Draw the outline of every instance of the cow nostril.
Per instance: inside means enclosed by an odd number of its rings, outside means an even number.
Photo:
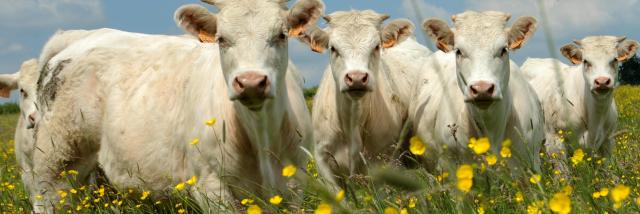
[[[268,83],[268,80],[266,76],[259,82],[258,87],[259,88],[263,89],[267,87]]]
[[[236,77],[234,80],[234,85],[239,89],[243,89],[244,87],[244,86],[238,78]]]
[[[474,95],[478,94],[478,92],[473,84],[471,87],[470,85],[471,94]]]
[[[362,78],[362,83],[366,85],[368,81],[368,74],[366,73],[364,73],[364,76]]]
[[[495,87],[494,83],[493,85],[492,83],[487,91],[488,94],[493,94]]]
[[[351,85],[353,84],[353,80],[350,75],[351,74],[347,74],[345,77],[345,82],[347,85]]]
[[[611,81],[611,79],[607,78],[606,83],[605,81],[605,85],[609,85]]]

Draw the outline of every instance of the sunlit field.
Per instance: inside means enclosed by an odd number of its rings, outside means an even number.
[[[431,174],[420,168],[412,169],[400,169],[390,166],[370,171],[368,176],[355,177],[348,180],[347,186],[341,191],[326,188],[322,179],[318,177],[313,163],[284,169],[282,176],[288,177],[296,185],[290,185],[290,189],[265,201],[258,198],[249,198],[229,204],[219,205],[217,199],[211,199],[213,210],[201,211],[190,198],[192,186],[199,178],[193,177],[166,191],[171,197],[156,197],[143,190],[123,190],[117,192],[106,184],[85,186],[72,184],[73,189],[61,189],[57,192],[61,199],[55,206],[62,213],[198,213],[202,212],[299,213],[480,213],[640,213],[640,87],[620,86],[615,93],[619,113],[619,131],[616,138],[617,147],[611,159],[601,159],[579,154],[567,154],[572,176],[566,180],[550,167],[548,160],[554,157],[542,156],[546,163],[541,174],[519,171],[506,167],[505,159],[511,158],[509,152],[504,150],[498,154],[485,153],[477,156],[475,162],[459,166],[456,170]],[[20,179],[21,169],[16,165],[13,136],[18,114],[0,115],[0,210],[4,213],[30,213],[30,203]],[[68,171],[60,174],[72,183],[76,172]]]

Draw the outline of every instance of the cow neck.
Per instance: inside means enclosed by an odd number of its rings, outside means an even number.
[[[584,86],[583,94],[584,104],[583,106],[586,118],[585,117],[586,126],[588,133],[593,134],[599,133],[604,128],[604,125],[609,114],[612,110],[612,103],[614,102],[613,95],[613,91],[606,96],[596,97],[591,91],[588,84],[587,84],[582,81]],[[595,143],[599,144],[599,142],[594,142],[597,136],[588,136],[589,146],[593,146],[593,148],[597,148],[601,145],[591,145]]]
[[[470,103],[466,103],[465,114],[469,116],[469,130],[470,136],[477,137],[485,137],[489,138],[490,142],[495,142],[500,143],[505,139],[505,135],[509,118],[511,118],[513,106],[512,105],[512,96],[510,90],[504,90],[503,99],[495,102],[494,104],[485,110],[482,110],[474,106]],[[499,147],[495,146],[491,149],[496,149]]]
[[[286,83],[283,78],[278,80],[278,86],[276,89],[275,96],[267,101],[261,110],[257,111],[252,111],[235,101],[234,106],[240,121],[246,133],[248,134],[251,145],[256,153],[258,162],[258,166],[262,179],[262,185],[266,191],[272,191],[282,184],[277,180],[282,176],[278,176],[276,164],[282,152],[279,146],[286,141],[282,137],[281,128],[287,115],[288,103],[289,103]],[[282,72],[284,77],[285,72]]]

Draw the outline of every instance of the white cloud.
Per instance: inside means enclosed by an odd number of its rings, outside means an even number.
[[[407,14],[411,14],[410,16],[414,18],[414,20],[420,22],[415,24],[421,25],[423,20],[418,20],[433,17],[437,17],[441,18],[446,19],[451,16],[451,13],[445,9],[441,7],[434,5],[428,3],[423,0],[402,0],[402,6],[404,10]],[[416,12],[421,13],[416,18]]]
[[[100,0],[0,0],[0,27],[7,27],[20,28],[67,25],[82,24],[93,24],[104,20],[104,15],[102,9],[102,5]]]
[[[564,37],[577,34],[582,35],[601,31],[609,28],[613,25],[619,25],[621,20],[628,20],[633,19],[637,20],[640,16],[637,12],[638,5],[638,0],[619,0],[615,1],[605,0],[542,0],[545,6],[545,10],[547,15],[552,32],[557,37]],[[527,15],[533,16],[539,18],[540,14],[538,4],[540,0],[512,0],[508,1],[500,0],[467,0],[467,8],[475,10],[497,10],[511,13],[513,18],[520,16]]]

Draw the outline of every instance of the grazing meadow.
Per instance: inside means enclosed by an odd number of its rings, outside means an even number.
[[[282,169],[282,175],[291,180],[289,189],[268,199],[248,198],[236,202],[222,204],[216,199],[211,199],[213,210],[201,210],[191,198],[195,195],[197,177],[176,183],[174,187],[166,190],[166,194],[173,197],[153,195],[143,189],[116,190],[104,182],[86,186],[75,184],[74,177],[78,173],[72,170],[60,173],[72,183],[73,188],[57,190],[60,200],[55,205],[59,213],[201,213],[206,212],[221,213],[386,213],[529,213],[640,213],[640,104],[640,87],[622,85],[616,89],[615,96],[619,113],[619,129],[615,137],[616,148],[612,157],[608,159],[593,157],[577,150],[572,154],[566,154],[571,175],[565,177],[551,167],[549,160],[556,157],[543,155],[544,165],[541,173],[535,173],[507,167],[505,160],[512,157],[508,145],[502,147],[498,155],[486,151],[492,142],[482,139],[473,140],[470,149],[477,153],[475,161],[463,164],[452,170],[430,173],[420,167],[408,168],[385,166],[371,167],[367,176],[351,177],[341,189],[328,188],[325,181],[318,174],[312,161],[305,166],[288,166]],[[0,212],[5,213],[30,213],[30,203],[20,178],[22,169],[16,164],[13,135],[19,114],[11,110],[0,114]],[[413,138],[409,147],[412,153],[419,156],[429,149],[419,139]],[[308,90],[306,94],[311,99],[314,90]],[[37,200],[42,196],[35,196]]]

